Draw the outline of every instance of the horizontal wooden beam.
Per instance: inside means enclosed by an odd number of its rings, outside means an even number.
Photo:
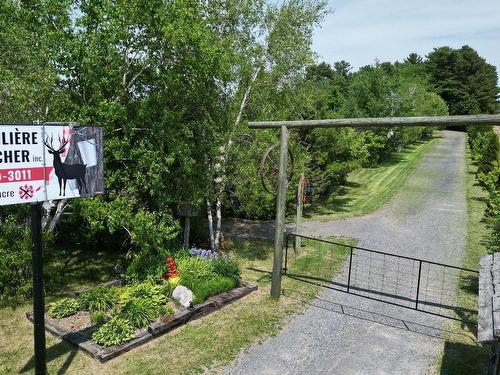
[[[426,126],[454,126],[458,127],[470,125],[486,126],[489,125],[500,125],[500,113],[493,115],[469,115],[447,116],[406,117],[368,118],[357,118],[335,119],[288,121],[248,122],[249,128],[261,129],[278,128],[285,126],[288,128],[330,128],[343,127],[366,128],[389,127]]]

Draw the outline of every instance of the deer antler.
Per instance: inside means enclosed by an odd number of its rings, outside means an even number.
[[[50,146],[48,142],[49,142],[49,137],[47,136],[44,142],[45,145],[49,150],[54,151],[55,151],[55,150],[52,145],[53,141],[53,137],[51,135],[50,142]]]
[[[60,146],[58,150],[59,151],[60,151],[69,143],[69,139],[67,140],[66,140],[63,135],[62,141],[61,143],[61,139],[59,136],[59,139],[58,137]]]

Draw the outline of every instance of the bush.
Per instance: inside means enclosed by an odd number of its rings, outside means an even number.
[[[177,262],[177,268],[180,274],[180,284],[185,286],[192,290],[194,286],[198,284],[204,280],[212,278],[217,275],[213,271],[211,261],[197,257],[188,257],[190,258],[179,259]]]
[[[215,277],[196,285],[192,289],[194,295],[194,299],[193,303],[196,304],[201,303],[211,296],[230,290],[234,288],[236,284],[232,278],[220,276]]]
[[[140,328],[145,326],[148,324],[158,316],[160,312],[160,306],[156,306],[152,301],[142,298],[132,298],[124,306],[120,315],[123,318],[129,321],[134,328]]]
[[[164,271],[164,263],[167,253],[165,252],[159,252],[159,253],[144,255],[135,257],[131,262],[127,268],[123,276],[124,280],[128,283],[135,283],[147,280],[148,279],[159,279]]]
[[[77,300],[72,298],[66,298],[53,303],[52,303],[48,313],[51,317],[57,319],[67,317],[72,315],[76,313],[79,309],[79,304]]]
[[[1,224],[2,229],[0,232],[0,298],[1,302],[14,302],[30,296],[32,291],[32,273],[30,232],[27,226],[21,226],[13,216],[6,216]]]
[[[131,340],[134,336],[134,329],[132,325],[128,320],[118,316],[114,316],[110,321],[106,323],[97,331],[92,335],[92,339],[97,343],[106,347],[114,345],[118,345],[124,342]]]
[[[235,260],[226,257],[222,257],[217,259],[212,260],[212,269],[217,275],[227,277],[233,279],[238,286],[239,284],[241,271],[239,265]]]
[[[100,285],[81,295],[79,299],[81,309],[89,309],[91,312],[98,311],[106,311],[110,309],[114,304],[116,300],[116,293],[115,289]]]
[[[155,281],[161,278],[161,276],[165,271],[165,261],[167,257],[172,256],[176,259],[187,258],[189,255],[187,251],[181,250],[174,251],[160,250],[150,254],[141,254],[133,258],[133,259],[125,271],[123,278],[129,284],[146,281],[148,280]]]

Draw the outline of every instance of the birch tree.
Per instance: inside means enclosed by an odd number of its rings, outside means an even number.
[[[289,0],[277,4],[271,3],[255,2],[253,7],[246,8],[253,11],[247,13],[249,21],[243,22],[244,27],[238,29],[244,32],[233,33],[238,57],[232,69],[235,73],[228,89],[232,91],[229,111],[234,117],[227,119],[230,123],[229,130],[221,140],[218,154],[212,162],[210,169],[213,174],[213,182],[211,191],[207,200],[207,209],[211,247],[219,252],[222,226],[222,208],[223,196],[227,183],[227,164],[230,159],[234,138],[246,130],[241,127],[252,93],[259,88],[271,92],[286,91],[286,87],[294,83],[297,77],[303,74],[306,66],[314,61],[314,54],[311,49],[313,28],[318,25],[326,13],[326,0]],[[263,112],[259,115],[268,115],[267,119],[275,117],[277,112],[269,113]],[[212,215],[215,207],[215,221]],[[251,20],[257,21],[252,25]],[[247,4],[252,2],[241,2]]]

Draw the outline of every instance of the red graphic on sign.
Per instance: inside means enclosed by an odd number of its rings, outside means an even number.
[[[63,127],[63,135],[62,142],[65,143],[70,144],[74,132],[72,128]],[[67,155],[69,147],[68,148],[64,148],[63,152],[61,154],[61,158],[64,159]]]
[[[24,182],[26,181],[49,180],[49,176],[53,169],[53,167],[34,167],[32,168],[26,168],[4,169],[0,169],[0,183]]]
[[[33,186],[25,184],[24,186],[20,186],[19,189],[19,194],[21,199],[28,200],[34,196],[34,193]]]

